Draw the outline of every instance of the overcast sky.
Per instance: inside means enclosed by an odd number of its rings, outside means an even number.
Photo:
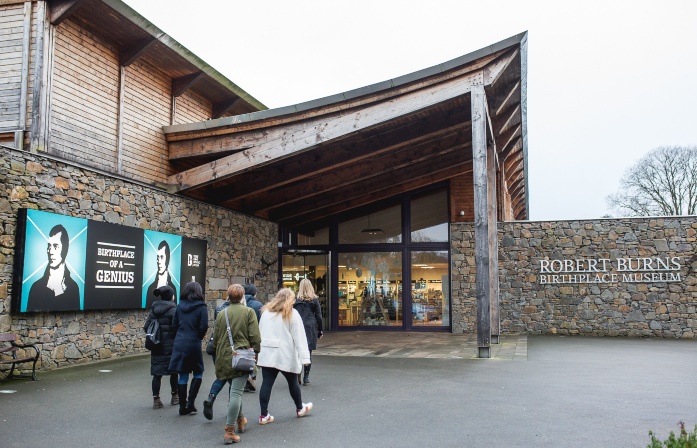
[[[435,65],[479,49],[524,31],[528,31],[528,133],[530,220],[593,219],[608,214],[605,196],[617,191],[623,172],[651,149],[663,145],[697,145],[697,0],[559,2],[555,1],[371,0],[300,0],[243,1],[220,0],[125,0],[131,7],[271,109],[299,103],[379,82]]]

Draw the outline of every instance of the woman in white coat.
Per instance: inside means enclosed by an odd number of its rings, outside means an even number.
[[[304,417],[313,407],[312,403],[303,403],[301,391],[297,379],[298,375],[302,370],[303,366],[310,364],[310,355],[303,323],[299,314],[293,307],[295,300],[295,295],[290,289],[284,288],[277,293],[273,300],[263,307],[259,325],[261,336],[261,349],[258,355],[257,363],[262,372],[262,384],[259,395],[261,411],[258,424],[267,424],[274,421],[274,417],[269,414],[268,407],[272,388],[279,372],[284,376],[288,384],[290,394],[295,404],[297,417]]]

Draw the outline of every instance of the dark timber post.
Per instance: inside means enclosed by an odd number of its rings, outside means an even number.
[[[475,239],[476,293],[478,357],[483,358],[490,358],[491,327],[490,304],[490,265],[488,184],[487,171],[487,125],[485,92],[482,81],[472,86],[471,95],[471,109],[473,168],[474,201]]]

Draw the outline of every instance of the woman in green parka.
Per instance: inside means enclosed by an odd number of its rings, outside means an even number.
[[[261,338],[255,311],[241,303],[244,296],[244,288],[238,284],[234,284],[229,287],[227,292],[230,305],[219,313],[216,319],[213,339],[216,349],[215,371],[217,379],[225,380],[231,383],[224,439],[225,444],[239,442],[240,438],[235,431],[243,433],[248,420],[243,415],[242,406],[242,395],[249,373],[232,370],[232,351],[227,330],[226,314],[229,320],[231,332],[235,350],[253,348],[255,352],[259,354]]]

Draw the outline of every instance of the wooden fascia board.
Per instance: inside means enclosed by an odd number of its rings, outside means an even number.
[[[84,0],[54,0],[50,2],[50,23],[55,26],[57,26],[65,20],[71,16]]]
[[[302,213],[297,213],[293,218],[282,220],[290,226],[297,226],[327,217],[371,203],[392,197],[401,193],[441,182],[465,173],[472,171],[471,160],[462,165],[454,166],[438,171],[429,173],[421,177],[409,180],[408,182],[391,185],[382,189],[375,190],[347,200],[336,203],[330,206],[318,207]],[[468,163],[469,167],[463,168]]]
[[[477,73],[506,51],[503,50],[494,54],[488,55],[470,63],[461,68],[445,72],[439,75],[417,80],[412,83],[405,84],[390,88],[391,82],[384,82],[385,86],[371,86],[377,90],[373,93],[368,93],[361,95],[353,95],[353,91],[335,95],[343,100],[328,104],[313,106],[314,101],[282,108],[252,113],[234,117],[224,117],[218,124],[212,120],[196,124],[203,129],[180,131],[165,129],[165,135],[168,142],[182,141],[269,128],[275,126],[290,124],[300,121],[333,114],[388,101],[406,94],[452,80]],[[322,103],[323,99],[319,99],[315,102]],[[265,116],[269,118],[255,118]]]
[[[356,163],[371,157],[375,157],[387,152],[400,151],[406,148],[412,148],[440,138],[446,138],[450,135],[459,132],[466,132],[466,126],[470,123],[460,123],[429,134],[418,135],[397,143],[386,144],[380,137],[372,139],[374,149],[367,146],[366,141],[360,141],[356,143],[351,143],[351,146],[357,145],[357,147],[350,147],[346,150],[352,154],[352,158],[348,160],[337,161],[333,158],[329,164],[323,160],[315,159],[315,165],[312,170],[302,170],[298,169],[290,170],[291,174],[278,178],[274,178],[272,183],[267,179],[260,179],[254,182],[248,182],[234,189],[234,195],[225,204],[240,200],[250,196],[266,192],[294,182],[302,181],[310,177],[319,175],[342,168],[347,165]],[[413,127],[408,131],[414,131]]]
[[[206,74],[202,71],[197,71],[197,72],[184,76],[172,79],[171,92],[172,97],[179,97],[191,88],[198,81]]]
[[[470,92],[473,84],[482,82],[482,71],[397,97],[385,104],[374,104],[362,109],[349,111],[329,117],[320,117],[291,125],[275,127],[264,132],[254,132],[261,138],[253,139],[246,133],[236,134],[237,145],[222,148],[223,151],[235,151],[238,152],[206,164],[168,177],[168,183],[176,186],[179,192],[206,185],[229,176],[294,155],[299,154],[322,143],[348,135],[409,114]],[[213,152],[210,148],[203,148],[203,152],[209,154]],[[171,142],[170,152],[174,149]]]
[[[308,107],[302,110],[297,109],[305,104],[258,112],[197,123],[202,129],[174,132],[165,129],[165,137],[170,144],[170,159],[195,157],[201,154],[192,150],[176,149],[176,142],[182,142],[226,135],[230,135],[258,130],[264,132],[276,126],[292,125],[298,122],[324,116],[342,113],[359,108],[394,100],[406,94],[431,87],[442,83],[477,74],[492,61],[496,59],[501,52],[483,58],[463,68],[394,88],[382,90],[375,93],[348,98],[344,101],[337,102],[320,107]],[[273,114],[267,118],[254,119],[254,117],[267,115]]]

